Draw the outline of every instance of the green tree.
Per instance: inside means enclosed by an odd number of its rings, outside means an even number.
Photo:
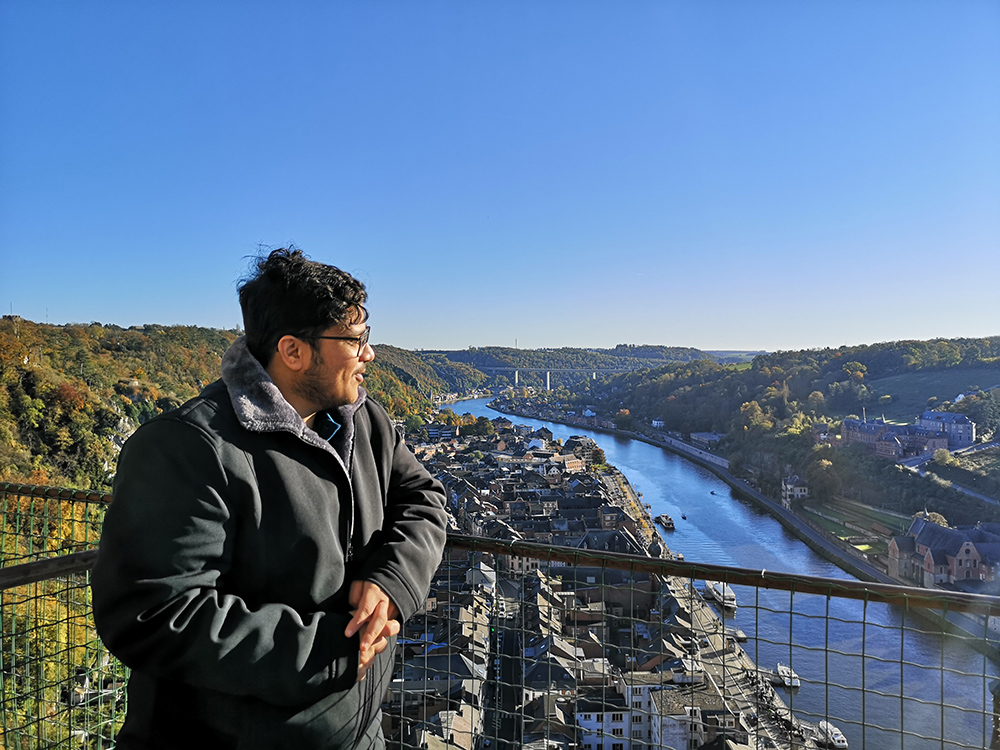
[[[826,399],[823,393],[818,390],[813,390],[808,396],[807,402],[809,408],[813,413],[818,414],[824,413],[826,409]]]
[[[933,459],[936,464],[943,466],[957,466],[961,462],[945,448],[939,448],[933,452]]]
[[[630,410],[624,408],[619,410],[615,416],[614,420],[617,428],[623,430],[628,430],[632,428],[632,424],[633,422]]]
[[[810,485],[812,493],[819,501],[830,501],[841,487],[841,480],[834,467],[833,463],[827,459],[820,458],[809,465],[806,471],[806,478]]]
[[[868,368],[860,362],[853,361],[845,363],[842,367],[842,370],[853,380],[858,381],[862,381],[868,371]]]

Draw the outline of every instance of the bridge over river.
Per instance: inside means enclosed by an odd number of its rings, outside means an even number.
[[[550,379],[552,373],[582,373],[589,374],[595,381],[597,373],[625,373],[640,369],[647,369],[638,367],[630,368],[548,368],[500,366],[493,367],[485,366],[476,367],[482,372],[492,374],[514,372],[514,385],[519,385],[519,374],[523,372],[545,373],[547,390],[551,390]]]

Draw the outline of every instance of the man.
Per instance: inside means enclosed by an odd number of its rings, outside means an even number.
[[[306,259],[300,251],[280,249],[257,261],[256,272],[238,288],[246,333],[222,357],[222,378],[188,403],[141,426],[123,448],[92,581],[94,620],[107,647],[133,670],[128,689],[128,711],[117,748],[363,748],[383,746],[379,708],[392,672],[394,635],[423,602],[442,553],[446,520],[443,490],[406,448],[385,411],[367,398],[361,382],[374,353],[368,342],[365,286],[339,269]]]

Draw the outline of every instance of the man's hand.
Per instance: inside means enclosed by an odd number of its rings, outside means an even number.
[[[399,633],[402,624],[397,620],[398,610],[396,606],[377,584],[361,580],[352,582],[349,594],[352,617],[345,630],[345,635],[350,638],[356,633],[360,633],[360,645],[358,681],[363,679],[375,656],[388,648],[388,638]]]

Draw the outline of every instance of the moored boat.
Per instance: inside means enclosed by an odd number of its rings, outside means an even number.
[[[840,749],[844,749],[848,748],[848,741],[839,728],[829,722],[824,720],[819,723],[817,741],[825,746]]]
[[[735,593],[729,585],[725,583],[706,581],[705,586],[706,595],[714,599],[725,607],[730,607],[735,608],[737,604]]]
[[[656,517],[655,520],[658,523],[666,530],[670,531],[675,530],[675,524],[673,520],[669,515],[665,514],[661,514]]]
[[[777,672],[782,681],[783,685],[788,688],[795,688],[800,687],[801,684],[799,676],[793,671],[791,667],[783,664],[779,662],[777,665]]]

